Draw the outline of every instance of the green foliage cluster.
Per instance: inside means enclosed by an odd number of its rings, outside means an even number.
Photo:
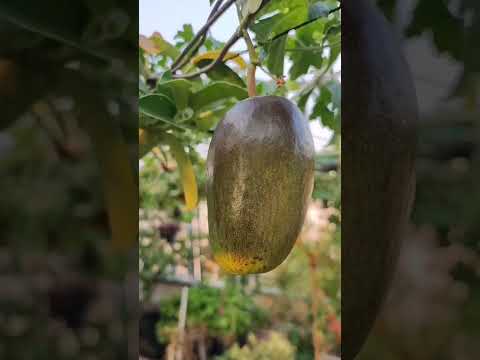
[[[137,150],[137,116],[131,100],[135,94],[137,26],[135,19],[139,3],[130,0],[70,2],[47,0],[39,6],[27,1],[3,1],[0,5],[1,75],[0,174],[1,200],[0,209],[0,250],[2,277],[7,283],[0,301],[2,324],[0,337],[7,340],[0,347],[0,358],[81,359],[97,355],[107,359],[125,359],[129,357],[125,335],[134,321],[127,294],[124,289],[129,263],[126,255],[111,256],[111,224],[108,218],[109,205],[104,196],[111,189],[121,189],[116,199],[127,208],[127,220],[135,222],[135,212],[122,195],[136,195],[135,173],[129,155]],[[126,189],[120,176],[115,179],[115,187],[108,183],[108,175],[120,163],[132,185]],[[117,155],[98,166],[104,148]],[[108,304],[108,316],[100,316],[102,311],[91,305],[101,303]],[[117,109],[115,117],[106,112],[108,103]],[[112,138],[120,144],[121,150],[110,148]],[[85,107],[86,98],[94,100]],[[119,331],[112,337],[111,328]],[[85,342],[85,333],[90,340]]]
[[[143,301],[147,301],[151,295],[152,287],[161,275],[165,276],[167,267],[176,263],[176,260],[173,253],[168,253],[164,251],[163,243],[159,242],[153,243],[150,239],[141,241],[139,253],[139,276],[140,298]]]
[[[280,333],[272,331],[268,335],[268,339],[259,339],[254,335],[249,335],[247,344],[241,347],[236,344],[225,353],[224,355],[217,357],[217,360],[260,360],[267,359],[288,360],[292,360],[296,359],[296,350],[285,336]]]
[[[430,32],[434,45],[438,52],[464,64],[461,77],[460,75],[455,85],[452,89],[449,96],[473,98],[477,96],[475,82],[470,80],[480,71],[478,59],[480,54],[477,45],[477,40],[480,33],[480,14],[478,2],[474,0],[460,0],[453,6],[447,1],[432,2],[427,0],[421,0],[416,2],[412,17],[406,28],[405,34],[409,39]],[[398,0],[377,0],[379,4],[385,12],[387,16],[391,18],[399,2]]]
[[[223,289],[214,288],[205,286],[192,287],[189,291],[189,295],[187,315],[187,325],[189,328],[206,327],[210,335],[219,337],[238,336],[246,335],[251,330],[266,324],[268,320],[265,311],[258,307],[252,299],[240,286],[229,284]],[[160,302],[159,307],[162,320],[157,325],[159,337],[164,339],[162,330],[176,325],[178,320],[178,311],[180,303],[180,297],[179,296]]]
[[[164,157],[159,158],[150,153],[141,160],[141,169],[140,173],[141,185],[139,190],[140,208],[147,210],[162,209],[171,218],[175,217],[175,212],[183,208],[184,202],[182,188],[178,185],[182,183],[180,175],[176,168],[175,160],[170,156],[168,152],[163,152]],[[191,151],[190,153],[197,180],[200,197],[204,196],[206,175],[205,172],[205,160],[200,157],[197,152]],[[179,220],[187,223],[191,221],[193,213],[182,211]]]

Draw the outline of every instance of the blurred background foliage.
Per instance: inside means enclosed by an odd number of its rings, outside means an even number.
[[[143,309],[140,333],[140,354],[146,358],[170,359],[179,354],[185,359],[321,359],[328,353],[339,353],[341,338],[340,315],[340,175],[338,167],[340,154],[340,14],[337,1],[273,0],[265,3],[249,27],[261,64],[257,72],[257,94],[285,96],[295,102],[314,126],[329,138],[326,142],[316,139],[317,148],[314,199],[309,209],[303,232],[289,258],[277,269],[267,274],[238,277],[224,275],[211,259],[208,244],[207,211],[205,201],[205,162],[208,145],[217,123],[236,102],[247,97],[246,72],[249,61],[247,51],[232,51],[207,73],[193,78],[188,75],[213,62],[225,45],[206,32],[202,43],[176,72],[170,71],[173,63],[195,37],[195,31],[189,23],[179,29],[173,43],[169,43],[157,32],[148,36],[140,35],[140,73],[139,80],[140,112],[140,247],[139,251],[140,297]],[[213,9],[218,2],[210,1]]]
[[[46,0],[39,6],[28,1],[3,1],[0,5],[0,104],[2,115],[0,122],[0,279],[2,286],[0,293],[0,319],[0,358],[71,359],[94,357],[109,359],[127,359],[138,354],[128,346],[128,337],[135,325],[135,310],[138,305],[135,288],[137,223],[137,93],[137,55],[138,3],[130,0],[64,2],[55,0]],[[134,297],[128,296],[128,288]]]
[[[393,0],[377,0],[403,42],[407,60],[410,64],[416,86],[420,112],[417,157],[417,186],[411,226],[406,235],[395,281],[380,316],[360,359],[436,359],[457,359],[468,360],[478,358],[478,343],[480,339],[480,268],[479,187],[479,95],[478,90],[479,53],[477,43],[480,27],[480,5],[478,1],[465,0],[455,1],[437,1],[419,0],[408,2]]]

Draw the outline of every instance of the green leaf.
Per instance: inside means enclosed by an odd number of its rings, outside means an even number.
[[[297,103],[298,106],[300,110],[305,111],[306,104],[309,98],[313,91],[313,89],[310,89],[310,90],[301,95]]]
[[[267,67],[271,73],[278,77],[282,77],[284,72],[284,66],[285,48],[286,40],[287,36],[285,35],[272,42],[269,47],[268,54]]]
[[[184,24],[183,26],[183,30],[176,32],[178,33],[174,36],[176,40],[180,40],[179,45],[182,45],[187,43],[191,41],[194,37],[194,33],[193,28],[191,24]]]
[[[169,124],[175,124],[172,121],[176,113],[176,109],[175,106],[168,97],[162,94],[152,94],[141,97],[139,100],[139,107],[140,113]]]
[[[281,13],[260,20],[251,26],[257,37],[256,39],[260,43],[265,43],[277,35],[283,32],[293,28],[304,22],[308,19],[308,8],[305,1],[303,4],[295,6],[285,7]]]
[[[308,72],[311,65],[319,69],[323,66],[323,57],[321,52],[307,51],[300,51],[298,52],[290,52],[289,56],[293,63],[289,73],[292,80],[296,79],[300,76]],[[294,47],[318,47],[318,46],[323,38],[323,34],[326,20],[320,19],[312,23],[303,27],[296,32],[297,37],[294,41]]]
[[[212,83],[204,88],[193,94],[191,97],[190,105],[194,110],[198,110],[208,105],[220,100],[229,98],[234,97],[240,100],[248,97],[248,93],[246,89],[236,85],[226,82],[221,81]]]
[[[169,97],[173,99],[178,110],[183,110],[188,106],[189,100],[191,94],[191,90],[192,83],[184,79],[176,79],[163,82],[158,84],[156,90],[162,94],[169,94]]]
[[[259,20],[251,26],[252,30],[255,32],[257,41],[260,43],[265,43],[277,35],[294,29],[300,25],[305,25],[305,23],[321,18],[327,19],[330,9],[330,7],[326,5],[324,1],[319,1],[308,6],[308,2],[299,0],[301,1],[293,1],[288,4],[286,3],[276,9],[279,13],[269,17]]]
[[[276,23],[282,18],[283,14],[277,14],[267,18],[259,20],[250,26],[250,27],[255,34],[257,42],[264,43],[268,41],[270,37],[271,30]]]
[[[164,71],[161,76],[161,80],[163,81],[172,80],[173,78],[171,70],[166,70],[168,71]]]
[[[195,122],[199,129],[203,130],[204,131],[209,131],[218,122],[218,118],[212,114],[205,114],[207,115],[202,115],[202,117],[197,117],[195,118]]]
[[[260,16],[274,12],[278,12],[285,13],[290,10],[299,7],[309,8],[308,7],[309,0],[276,0],[274,1],[270,1],[261,11],[258,15]]]
[[[292,60],[293,64],[289,71],[290,77],[293,80],[297,79],[300,76],[306,74],[311,66],[315,66],[317,68],[321,68],[323,61],[323,57],[319,54],[314,52],[310,52],[304,51],[306,52],[302,52],[292,53],[290,56]]]
[[[206,75],[213,80],[220,81],[224,81],[235,84],[242,87],[246,87],[245,83],[236,72],[232,70],[229,66],[221,62],[213,67]],[[202,68],[209,65],[213,60],[209,59],[200,59],[196,64],[197,67]]]
[[[163,85],[163,83],[158,83],[156,88],[155,89],[154,94],[157,94],[162,95],[168,98],[169,101],[173,104],[175,104],[175,100],[171,88]]]
[[[225,114],[228,110],[227,106],[215,109],[201,112],[196,115],[194,120],[197,126],[203,131],[207,131],[213,128],[220,120]]]
[[[327,65],[327,69],[330,68],[337,59],[340,54],[341,50],[341,25],[339,19],[335,18],[329,20],[325,25],[325,33],[322,44],[325,45],[328,41],[330,53]]]
[[[317,102],[314,107],[311,118],[315,118],[320,117],[322,125],[327,127],[337,132],[339,131],[340,125],[338,121],[338,117],[335,116],[335,112],[331,110],[328,106],[332,103],[332,90],[325,86],[321,90],[320,96],[317,98]],[[339,94],[334,95],[338,96]]]
[[[164,55],[172,59],[176,58],[180,53],[178,49],[164,39],[162,35],[158,32],[155,32],[148,38],[140,34],[139,41],[139,46],[146,52],[151,55],[160,55],[158,54]]]
[[[338,132],[339,128],[338,123],[336,120],[335,114],[327,109],[325,110],[324,110],[321,116],[321,121],[323,125],[324,126],[329,128],[336,132]]]
[[[276,23],[271,32],[271,37],[295,27],[307,20],[308,16],[308,9],[305,7],[298,7],[298,8],[291,10],[287,13]]]

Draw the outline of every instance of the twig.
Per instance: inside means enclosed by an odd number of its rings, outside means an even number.
[[[200,75],[209,71],[219,63],[221,62],[228,51],[240,38],[241,36],[237,30],[231,37],[227,42],[218,57],[212,62],[208,65],[201,69],[196,72],[192,73],[177,75],[173,75],[173,78],[178,79],[187,79],[194,78]]]
[[[204,33],[199,40],[191,50],[189,53],[192,55],[195,54],[205,41],[207,37],[207,33]],[[208,17],[207,21],[212,19],[212,18],[217,12],[217,11],[223,2],[225,0],[217,0],[212,9]],[[172,72],[174,72],[178,70],[184,66],[188,61],[188,57],[184,56],[184,57],[174,68],[172,64]]]
[[[210,20],[217,11],[223,2],[225,0],[217,0],[212,9],[209,15],[208,20]]]
[[[247,76],[247,84],[248,96],[251,97],[255,97],[256,95],[256,65],[252,63],[248,65]]]
[[[324,44],[320,46],[304,47],[286,48],[285,51],[287,52],[291,52],[310,51],[314,52],[323,50],[326,48],[330,48],[341,44],[341,41],[339,41],[334,43],[328,44]]]
[[[208,65],[194,73],[191,73],[179,75],[174,75],[173,78],[180,78],[187,79],[194,78],[209,71],[222,61],[225,56],[230,48],[239,40],[242,35],[242,30],[246,28],[250,22],[260,10],[266,6],[271,0],[264,0],[262,4],[255,14],[251,14],[243,19],[234,34],[230,38],[225,45],[218,57]],[[219,14],[221,10],[216,13]],[[225,7],[228,3],[223,6]]]
[[[182,62],[182,60],[186,57],[190,51],[201,38],[210,28],[218,19],[224,13],[235,3],[235,0],[228,0],[225,4],[218,9],[208,20],[206,23],[199,31],[192,40],[178,57],[172,65],[172,73],[179,69],[178,65]]]
[[[247,85],[248,93],[249,97],[256,97],[256,68],[260,63],[259,59],[256,52],[256,48],[251,39],[247,29],[245,28],[241,28],[242,34],[249,53],[250,63],[247,70]],[[242,15],[240,7],[237,2],[237,11],[239,20],[242,21]]]
[[[328,44],[324,44],[320,46],[316,46],[308,47],[310,46],[301,47],[289,48],[285,48],[285,51],[288,52],[312,51],[313,52],[324,50],[325,48],[329,48],[340,45],[342,41],[339,41],[334,43]],[[232,60],[240,56],[249,52],[249,48],[244,50],[238,51],[235,55],[228,58],[228,60]],[[254,45],[255,49],[259,47],[259,45]],[[262,43],[265,44],[267,43]]]

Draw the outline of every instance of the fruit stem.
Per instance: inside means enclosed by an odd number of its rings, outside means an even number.
[[[256,78],[255,76],[256,72],[256,68],[260,63],[259,58],[257,54],[255,45],[253,43],[249,34],[246,26],[241,26],[241,32],[247,47],[250,60],[250,64],[247,70],[247,86],[249,97],[253,97],[256,96]],[[241,10],[237,2],[237,12],[241,25],[243,22],[242,17]]]
[[[256,70],[256,65],[251,63],[248,67],[247,72],[247,83],[248,93],[249,97],[255,97],[256,95],[256,80],[255,76]]]
[[[251,39],[247,29],[242,30],[243,37],[247,46],[249,54],[250,62],[247,72],[247,76],[248,92],[250,98],[256,96],[256,76],[255,78],[257,64],[259,66],[259,59],[255,49],[255,47]]]

